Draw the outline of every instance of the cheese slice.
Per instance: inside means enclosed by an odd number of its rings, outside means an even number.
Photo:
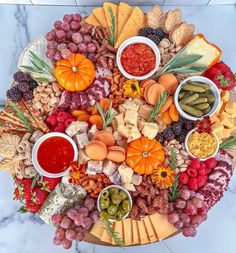
[[[168,222],[167,217],[168,216],[157,214],[159,213],[156,213],[149,216],[154,229],[160,241],[166,238],[176,232],[177,230],[173,225]]]
[[[152,243],[158,241],[158,237],[156,233],[149,217],[150,216],[145,216],[144,221],[145,225],[149,238]]]
[[[146,19],[144,14],[140,8],[139,7],[135,7],[132,12],[132,13],[121,31],[119,36],[115,45],[115,48],[118,48],[121,44],[123,42],[130,37],[138,35],[139,29],[145,27]]]
[[[106,18],[105,13],[102,7],[98,8],[93,9],[93,13],[97,19],[98,21],[102,26],[102,27],[107,28],[108,26],[108,24]]]
[[[110,243],[111,244],[113,239],[112,238],[107,229],[104,229],[101,239],[101,241],[108,243]],[[112,226],[114,230],[114,227],[115,223],[112,223]]]
[[[119,36],[121,32],[122,29],[126,23],[130,16],[133,10],[133,9],[130,5],[126,4],[128,3],[120,2],[118,9],[118,25],[117,23],[118,30],[117,35]]]
[[[109,11],[109,9],[110,7],[114,15],[115,18],[116,30],[117,28],[118,12],[118,6],[114,4],[109,2],[105,2],[103,5],[103,7],[106,18],[108,25],[108,27],[111,33],[111,26],[112,28],[111,19],[111,15]],[[116,31],[116,37],[117,35],[117,30]]]
[[[133,235],[132,240],[132,244],[140,244],[138,225],[137,220],[132,219],[132,233]]]
[[[89,24],[93,25],[94,27],[101,26],[101,25],[95,15],[92,13],[89,17],[85,19],[85,23],[86,22]]]
[[[140,244],[143,244],[150,243],[150,241],[145,225],[144,221],[143,220],[141,221],[137,221],[138,225],[139,233]]]
[[[132,237],[133,237],[132,234],[132,226],[131,219],[129,218],[127,218],[123,220],[124,236],[124,244],[127,245],[131,245],[133,240]]]
[[[124,242],[124,235],[123,222],[121,221],[117,221],[113,223],[114,225],[114,231],[117,232],[119,238],[123,240]],[[112,243],[114,245],[116,244],[114,240],[113,238]]]
[[[101,239],[104,232],[105,229],[106,231],[105,224],[101,221],[100,220],[96,222],[90,232],[90,233],[100,239]]]

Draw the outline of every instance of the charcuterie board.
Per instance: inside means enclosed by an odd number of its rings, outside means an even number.
[[[72,246],[73,241],[83,241],[102,245],[123,246],[142,245],[161,241],[180,233],[187,237],[196,236],[198,226],[207,219],[210,209],[220,200],[227,189],[236,163],[235,153],[236,147],[235,121],[236,115],[235,75],[223,60],[222,50],[215,43],[209,42],[203,34],[195,34],[195,25],[185,22],[180,9],[171,10],[166,12],[159,6],[155,6],[146,14],[138,7],[134,7],[122,2],[118,5],[107,2],[100,7],[94,8],[90,16],[83,17],[79,14],[65,14],[62,20],[57,20],[50,31],[29,43],[20,56],[17,71],[13,76],[14,80],[6,95],[8,99],[5,109],[0,113],[0,156],[4,157],[0,162],[0,169],[8,170],[12,174],[15,185],[14,198],[23,204],[18,211],[35,213],[46,223],[55,227],[55,236],[52,242],[67,249]]]

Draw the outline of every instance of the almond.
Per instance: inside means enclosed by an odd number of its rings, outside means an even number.
[[[103,142],[96,140],[92,140],[94,141],[88,142],[90,143],[86,145],[85,152],[88,157],[95,160],[104,160],[106,158],[107,154],[107,150],[106,146]]]
[[[103,131],[99,131],[94,134],[94,140],[97,140],[103,142],[107,147],[112,146],[115,144],[115,139],[112,134],[112,133],[106,130],[101,130]]]

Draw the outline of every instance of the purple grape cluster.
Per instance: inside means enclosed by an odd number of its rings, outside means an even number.
[[[90,228],[92,224],[99,220],[99,213],[96,209],[96,207],[94,199],[87,197],[83,203],[84,204],[77,205],[70,209],[63,215],[59,213],[53,214],[51,218],[52,223],[57,227],[55,232],[55,236],[53,240],[55,245],[62,245],[66,249],[71,248],[73,240],[75,240],[78,242],[82,241],[85,235],[85,232]]]
[[[207,209],[201,197],[196,194],[195,191],[192,191],[186,188],[184,188],[180,190],[180,195],[178,199],[173,203],[169,203],[169,208],[168,221],[176,227],[176,228],[181,230],[183,235],[187,237],[194,237],[197,233],[196,229],[201,223],[207,219]]]
[[[48,42],[46,55],[50,59],[57,61],[63,58],[66,59],[70,57],[71,53],[79,53],[87,55],[89,58],[93,58],[97,49],[93,41],[94,28],[92,25],[85,23],[80,14],[66,14],[63,18],[63,22],[58,20],[54,24],[54,28],[46,34],[46,38]]]

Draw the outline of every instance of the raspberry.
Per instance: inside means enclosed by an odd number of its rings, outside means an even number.
[[[198,182],[197,178],[190,178],[187,184],[190,190],[194,190],[194,191],[198,189]]]
[[[70,118],[66,120],[65,123],[65,127],[67,128],[71,123],[75,121],[75,118]]]
[[[186,171],[189,177],[191,177],[195,178],[197,176],[198,172],[198,171],[190,166],[188,166]]]
[[[192,160],[190,164],[191,167],[195,169],[199,169],[200,167],[200,159],[199,158],[196,158],[192,159]]]
[[[53,130],[56,132],[60,132],[64,133],[65,131],[65,127],[63,123],[61,122],[59,122],[55,128]]]
[[[217,164],[217,160],[214,158],[209,158],[203,163],[206,165],[207,169],[211,170],[210,171],[214,168],[215,168]]]
[[[188,173],[182,172],[184,173],[180,173],[179,177],[179,181],[180,185],[184,185],[188,183],[189,178],[187,174]]]
[[[48,115],[47,122],[48,123],[52,126],[54,127],[54,125],[55,127],[58,121],[57,120],[57,116],[55,114],[51,114],[49,117]]]
[[[207,173],[207,168],[205,164],[203,162],[202,164],[201,162],[200,167],[198,170],[198,174],[201,175],[206,175]]]
[[[60,111],[57,116],[57,121],[59,122],[63,122],[63,123],[68,119],[70,118],[70,114],[66,112]]]
[[[198,175],[197,178],[197,184],[198,188],[205,186],[207,182],[208,176],[206,175]]]

